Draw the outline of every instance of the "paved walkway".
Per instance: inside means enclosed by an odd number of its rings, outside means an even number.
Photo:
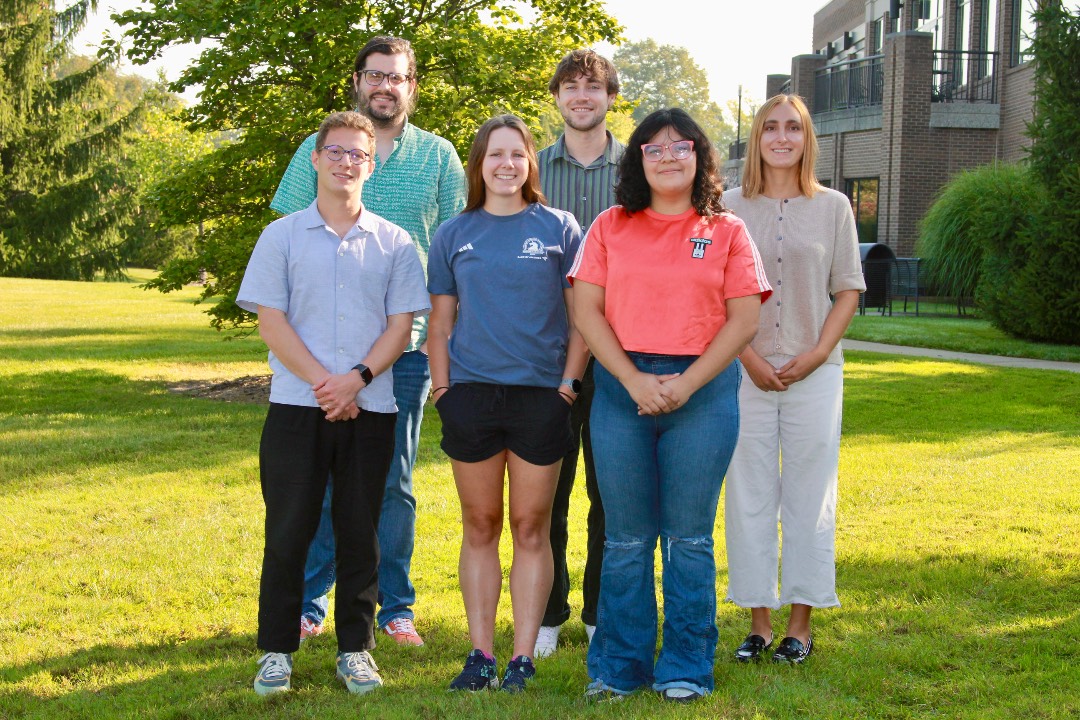
[[[952,361],[959,361],[1005,367],[1058,370],[1080,373],[1080,363],[1019,358],[912,347],[844,339],[842,343],[844,349],[858,351],[927,357]]]

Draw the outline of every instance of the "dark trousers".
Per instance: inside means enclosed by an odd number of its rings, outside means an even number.
[[[590,359],[582,380],[582,390],[572,408],[570,417],[573,439],[569,450],[563,460],[553,505],[550,536],[554,562],[554,580],[542,622],[546,626],[559,626],[569,619],[571,611],[568,601],[570,580],[566,559],[568,539],[568,516],[570,499],[576,476],[579,445],[584,455],[586,489],[590,504],[587,523],[587,552],[583,580],[583,603],[581,618],[584,623],[596,626],[601,571],[605,537],[605,518],[595,473],[589,424],[589,416],[594,392],[593,373],[594,360]]]
[[[264,651],[289,653],[297,650],[307,550],[318,526],[328,477],[334,475],[331,513],[337,549],[336,566],[338,588],[335,609],[339,652],[352,652],[374,648],[374,621],[377,598],[379,551],[377,529],[385,482],[393,450],[396,414],[364,412],[350,421],[327,422],[320,408],[270,404],[260,443],[260,477],[265,508],[265,544],[260,588],[257,644]]]

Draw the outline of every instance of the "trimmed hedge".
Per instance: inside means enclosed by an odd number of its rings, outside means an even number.
[[[974,298],[988,247],[1005,247],[1029,219],[1038,188],[1027,167],[1022,165],[994,164],[962,172],[942,188],[937,199],[921,222],[916,252],[923,258],[928,280],[938,293],[959,298]]]

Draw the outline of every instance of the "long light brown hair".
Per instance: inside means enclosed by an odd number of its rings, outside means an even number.
[[[522,196],[526,203],[546,203],[540,184],[537,153],[533,137],[523,120],[512,114],[505,114],[491,118],[480,127],[469,152],[466,171],[469,186],[467,202],[463,212],[475,210],[482,207],[486,199],[486,187],[483,176],[483,160],[487,150],[490,135],[496,129],[506,127],[518,131],[524,140],[529,166],[528,174],[521,190]]]
[[[741,186],[744,198],[753,198],[765,191],[764,172],[760,146],[766,120],[775,108],[783,104],[790,104],[798,114],[803,133],[804,143],[803,152],[798,170],[798,180],[800,193],[809,198],[824,188],[815,177],[815,165],[818,154],[818,145],[809,111],[804,101],[799,96],[779,94],[766,101],[756,114],[751,127],[745,159]]]

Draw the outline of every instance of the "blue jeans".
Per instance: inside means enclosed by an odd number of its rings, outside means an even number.
[[[742,371],[736,361],[693,395],[681,409],[657,416],[638,415],[635,402],[615,377],[597,363],[595,369],[596,389],[590,418],[597,478],[606,514],[606,539],[601,578],[597,629],[588,651],[588,673],[594,684],[623,694],[650,684],[655,691],[682,687],[706,694],[714,689],[713,669],[716,641],[716,570],[713,546],[713,532],[720,488],[738,436],[738,389]],[[629,353],[630,358],[641,371],[659,375],[682,372],[697,358]],[[664,616],[662,649],[654,662],[658,617],[654,584],[654,554],[658,539],[661,545]]]
[[[378,529],[378,539],[381,553],[378,569],[378,605],[377,625],[381,627],[397,617],[414,618],[412,606],[415,602],[415,589],[409,577],[414,546],[416,503],[412,491],[413,470],[416,458],[424,406],[430,387],[430,375],[427,356],[417,350],[403,353],[392,367],[394,392],[398,408],[393,459],[387,477]],[[305,570],[304,600],[301,614],[319,624],[325,621],[328,605],[327,594],[335,582],[335,546],[330,511],[332,478],[328,483],[318,530],[309,548]]]

